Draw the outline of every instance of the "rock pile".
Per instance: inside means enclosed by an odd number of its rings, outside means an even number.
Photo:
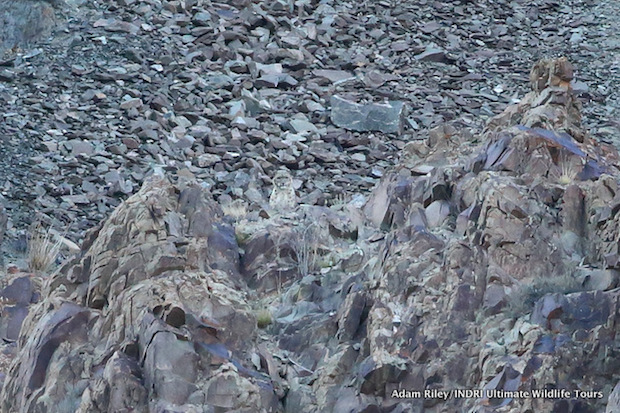
[[[0,60],[0,107],[5,117],[0,129],[0,177],[11,218],[8,235],[18,253],[24,244],[18,239],[37,209],[57,229],[66,228],[75,242],[142,185],[155,166],[170,170],[187,169],[210,186],[213,195],[224,202],[241,199],[253,210],[259,210],[276,171],[284,166],[292,171],[296,189],[306,203],[324,205],[337,195],[369,191],[392,165],[405,144],[450,120],[462,127],[476,128],[521,95],[528,67],[543,54],[569,53],[580,69],[573,84],[580,98],[590,101],[585,118],[597,139],[620,141],[613,122],[617,109],[617,61],[599,58],[600,49],[613,57],[614,37],[606,27],[617,11],[608,0],[593,5],[577,0],[560,4],[541,0],[525,3],[500,1],[466,2],[409,2],[257,1],[213,2],[209,0],[84,2],[80,0],[54,1],[0,1],[0,49],[7,51]]]
[[[429,411],[492,411],[503,406],[512,411],[599,411],[615,384],[614,357],[599,357],[613,351],[618,277],[616,242],[619,233],[612,213],[618,177],[617,149],[591,139],[581,126],[579,106],[569,85],[573,67],[564,59],[540,61],[531,71],[532,91],[522,101],[491,120],[481,138],[481,146],[450,128],[435,129],[428,142],[408,144],[405,160],[397,171],[388,175],[366,208],[376,223],[392,229],[386,237],[384,271],[375,292],[375,307],[369,311],[369,323],[379,323],[374,327],[375,361],[383,354],[399,355],[410,364],[401,371],[416,372],[415,387],[438,390],[459,388],[532,392],[538,389],[569,389],[570,396],[558,398],[510,397],[449,400]],[[379,382],[402,387],[402,378],[395,374]],[[416,400],[427,408],[437,402]],[[394,319],[399,323],[389,329]]]
[[[44,220],[81,243],[81,252],[51,275],[20,272],[14,267],[0,280],[1,410],[6,412],[243,411],[249,412],[572,411],[616,411],[620,394],[615,359],[618,273],[620,269],[618,214],[618,128],[617,61],[613,57],[619,38],[609,30],[618,12],[613,1],[588,2],[426,1],[378,2],[201,0],[82,2],[0,0],[0,186],[0,242],[5,228],[11,253],[24,250],[24,229],[37,210]],[[540,398],[500,396],[508,391],[566,390],[569,396]],[[497,397],[442,397],[450,389],[492,389]],[[580,72],[565,59],[542,59],[528,74],[526,68],[540,56],[567,53]],[[402,391],[427,389],[435,396],[400,399]],[[529,82],[531,91],[519,100]]]
[[[542,60],[531,70],[532,92],[491,121],[479,137],[445,126],[434,128],[427,140],[407,143],[398,166],[387,173],[366,203],[354,200],[327,207],[306,204],[268,207],[255,214],[233,203],[222,209],[204,184],[185,171],[172,181],[158,174],[150,179],[100,226],[88,232],[80,255],[60,268],[39,287],[20,273],[2,291],[11,322],[0,329],[9,341],[18,338],[11,365],[1,395],[3,411],[63,411],[72,412],[135,411],[167,412],[245,411],[250,412],[407,411],[597,411],[617,404],[615,348],[620,261],[617,249],[618,152],[613,146],[593,140],[580,123],[580,107],[569,84],[572,68],[566,59]],[[483,395],[469,398],[445,396],[452,389],[484,389]],[[403,399],[398,395],[425,390],[430,395]],[[539,391],[547,392],[545,397],[514,397],[517,391],[530,396]],[[14,296],[22,283],[27,294]]]
[[[173,186],[164,179],[154,179],[115,211],[105,225],[91,232],[80,257],[67,264],[45,282],[42,300],[25,319],[22,331],[32,331],[29,335],[22,335],[19,342],[21,362],[13,367],[5,387],[3,410],[83,412],[112,411],[169,411],[183,406],[186,412],[192,406],[205,406],[252,411],[255,406],[265,405],[271,411],[278,402],[268,376],[248,368],[257,323],[247,303],[247,291],[240,276],[237,246],[232,227],[223,221],[221,212],[201,187],[191,183]]]

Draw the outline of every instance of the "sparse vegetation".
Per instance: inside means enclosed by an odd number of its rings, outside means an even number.
[[[247,207],[245,203],[240,199],[238,199],[233,201],[226,205],[222,205],[222,209],[225,215],[230,216],[233,220],[238,221],[245,217],[247,213]]]
[[[343,206],[350,202],[350,198],[351,197],[346,194],[342,193],[337,193],[339,194],[335,194],[331,200],[329,200],[329,204],[331,207],[338,208]]]
[[[54,236],[53,232],[50,228],[45,229],[40,221],[36,221],[33,225],[31,231],[31,236],[28,244],[27,257],[29,270],[35,272],[46,272],[52,267],[56,260],[60,251],[62,244],[62,238]]]
[[[532,311],[535,303],[546,294],[554,293],[567,294],[585,290],[579,280],[571,274],[564,274],[564,275],[549,277],[535,279],[532,283],[522,284],[516,291],[509,295],[507,304],[505,308],[505,314],[513,318],[517,318]]]
[[[267,309],[263,309],[258,311],[256,316],[257,326],[262,329],[265,328],[272,323],[272,317],[271,312]]]
[[[575,181],[582,168],[581,159],[576,156],[572,156],[564,150],[562,150],[559,155],[558,164],[553,166],[551,169],[551,174],[560,185],[568,185]]]
[[[314,271],[318,270],[319,246],[319,232],[316,223],[312,223],[305,227],[301,227],[296,229],[298,236],[293,244],[294,251],[297,258],[297,262],[300,274],[302,277],[307,275]]]
[[[280,233],[275,239],[274,246],[275,250],[275,254],[277,269],[277,279],[276,286],[278,294],[280,295],[282,291],[282,269],[283,263],[282,252],[283,234]]]
[[[249,221],[246,219],[241,219],[235,223],[235,235],[237,243],[242,248],[251,237],[261,226],[260,222]]]

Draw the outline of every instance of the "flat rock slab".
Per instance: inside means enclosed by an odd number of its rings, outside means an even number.
[[[425,62],[449,63],[451,59],[449,58],[443,50],[434,48],[427,48],[424,52],[415,56],[416,59]]]
[[[356,131],[378,131],[386,133],[402,133],[403,129],[403,121],[405,116],[406,108],[404,102],[398,101],[390,101],[386,103],[358,104],[347,100],[337,96],[332,96],[330,100],[332,108],[331,113],[331,120],[337,126]]]

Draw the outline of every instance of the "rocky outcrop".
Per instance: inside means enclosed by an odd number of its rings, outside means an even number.
[[[15,295],[16,287],[6,287],[2,292],[20,312],[0,327],[5,337],[19,340],[2,392],[2,410],[30,412],[178,411],[383,412],[600,411],[618,405],[616,341],[619,266],[617,208],[618,177],[616,150],[591,138],[580,124],[580,107],[571,90],[572,67],[565,59],[539,61],[530,74],[532,92],[491,121],[479,137],[446,125],[433,129],[425,140],[410,141],[403,149],[400,164],[384,177],[366,202],[353,201],[327,206],[288,204],[246,213],[224,211],[186,170],[174,181],[155,176],[86,238],[80,254],[45,281],[40,294]],[[484,390],[470,398],[448,392],[455,389]],[[12,284],[27,286],[26,278],[16,277]]]
[[[571,91],[572,66],[564,59],[540,61],[532,71],[532,93],[491,121],[481,137],[482,145],[476,149],[472,139],[446,127],[436,129],[425,142],[408,144],[399,170],[385,179],[366,208],[369,218],[390,231],[386,237],[383,274],[373,295],[375,304],[369,313],[369,324],[377,317],[385,320],[382,329],[373,328],[377,350],[401,355],[400,362],[411,362],[422,378],[418,389],[479,389],[533,392],[538,389],[569,389],[569,396],[557,398],[452,398],[441,404],[438,398],[423,401],[430,411],[490,411],[503,406],[511,411],[564,411],[599,410],[604,404],[613,384],[615,360],[594,355],[613,351],[614,334],[608,330],[616,318],[615,301],[617,281],[615,241],[618,237],[613,211],[618,175],[616,150],[587,136],[580,123],[579,106]],[[390,330],[389,319],[399,319],[399,324]],[[409,350],[400,343],[408,336]],[[379,303],[386,310],[375,310]]]
[[[13,1],[7,0],[2,0],[0,3],[0,58],[7,52],[14,52],[24,47],[28,44],[50,35],[57,22],[53,5],[59,5],[60,0],[50,0],[46,1],[34,0]]]
[[[5,234],[6,233],[8,217],[4,205],[4,201],[3,197],[0,196],[0,247],[1,247],[4,240]],[[0,259],[0,263],[4,262],[2,261],[4,260]]]
[[[65,412],[142,411],[202,411],[204,406],[242,411],[274,410],[278,402],[269,377],[255,371],[248,361],[253,349],[252,339],[256,334],[256,321],[246,299],[246,291],[239,272],[237,246],[232,227],[224,222],[222,214],[203,188],[194,183],[173,185],[164,178],[155,178],[119,208],[102,227],[94,231],[83,247],[81,256],[63,267],[45,283],[43,300],[32,308],[24,323],[19,341],[19,362],[13,365],[3,391],[3,411],[61,411]]]

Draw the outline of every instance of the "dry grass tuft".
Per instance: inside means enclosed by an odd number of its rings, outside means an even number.
[[[28,266],[30,271],[37,272],[47,272],[56,261],[62,245],[62,238],[54,236],[52,229],[44,229],[41,222],[37,220],[33,225],[31,232],[31,237],[28,246]]]
[[[536,302],[545,295],[553,293],[568,294],[585,290],[581,284],[580,280],[571,274],[563,274],[563,275],[540,278],[536,278],[530,283],[524,284],[517,288],[517,290],[510,295],[504,311],[506,315],[512,318],[517,318],[532,311]]]
[[[262,309],[257,312],[256,319],[258,328],[264,329],[265,328],[272,323],[272,317],[271,312],[267,309]]]
[[[579,157],[575,156],[570,156],[566,151],[562,151],[558,160],[558,165],[553,165],[551,173],[559,185],[568,185],[574,182],[577,178],[583,166]]]
[[[247,207],[244,201],[239,199],[233,201],[226,205],[222,205],[222,209],[225,215],[230,216],[235,221],[239,221],[247,215]]]
[[[333,207],[337,208],[345,206],[349,201],[350,203],[350,196],[346,194],[342,193],[338,193],[333,196],[328,202],[331,207]]]
[[[297,235],[292,245],[297,259],[297,263],[301,277],[304,277],[318,270],[319,247],[320,239],[319,229],[316,223],[312,223],[305,227],[300,227],[296,228]]]

